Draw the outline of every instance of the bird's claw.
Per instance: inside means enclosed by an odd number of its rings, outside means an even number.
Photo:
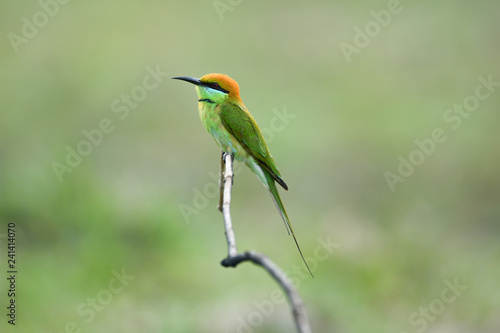
[[[223,151],[222,154],[222,159],[225,164],[226,162],[226,156],[229,154],[231,157],[231,161],[234,162],[234,157],[233,155]]]

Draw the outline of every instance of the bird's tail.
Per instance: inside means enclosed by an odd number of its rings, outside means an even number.
[[[277,189],[274,179],[266,172],[264,172],[266,177],[268,188],[272,198],[280,214],[282,219],[284,222],[286,227],[289,235],[291,233],[294,239],[295,243],[303,261],[312,277],[314,277],[310,269],[305,260],[293,231],[291,224]]]

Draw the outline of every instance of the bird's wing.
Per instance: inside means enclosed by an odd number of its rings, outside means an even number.
[[[231,133],[245,149],[259,164],[263,168],[271,175],[273,179],[281,185],[284,189],[289,190],[286,184],[282,179],[260,130],[250,113],[235,103],[224,103],[221,107],[220,117],[223,125],[227,131]]]

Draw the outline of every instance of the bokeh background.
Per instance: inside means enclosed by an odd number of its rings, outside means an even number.
[[[243,100],[263,130],[277,164],[290,188],[282,197],[305,256],[311,258],[315,279],[306,276],[298,253],[265,189],[247,169],[239,167],[234,183],[232,213],[239,251],[253,249],[267,254],[296,280],[315,332],[499,332],[500,328],[499,261],[500,176],[499,129],[500,87],[493,85],[487,98],[474,99],[482,77],[500,83],[499,1],[439,1],[290,1],[233,1],[59,2],[46,0],[17,2],[3,1],[0,5],[0,107],[0,247],[1,332],[294,332],[289,306],[275,297],[277,286],[263,270],[249,263],[230,270],[219,266],[227,251],[215,190],[220,151],[199,122],[195,90],[187,83],[168,79],[173,76],[200,76],[213,72],[227,73],[239,82]],[[6,323],[7,223],[16,222],[17,266],[17,321],[15,327]],[[449,110],[454,104],[480,102],[464,116]],[[156,87],[144,90],[144,81],[151,71],[158,71]],[[340,46],[363,46],[347,57]],[[429,144],[435,129],[442,130],[441,142]],[[423,155],[414,140],[428,143],[428,155]],[[67,160],[70,149],[84,152],[80,162],[75,156]],[[411,168],[399,165],[411,157],[418,165]],[[95,144],[87,145],[85,133],[94,133]],[[387,172],[405,177],[387,182]],[[356,35],[366,28],[371,29],[368,39]],[[68,166],[57,175],[53,165]],[[372,11],[382,16],[383,24],[377,23]],[[327,253],[320,244],[334,244]],[[399,11],[384,17],[389,7]],[[95,134],[100,125],[107,131]]]

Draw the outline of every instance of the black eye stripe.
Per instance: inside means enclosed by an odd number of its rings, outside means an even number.
[[[202,85],[208,87],[225,93],[229,93],[229,91],[228,91],[223,88],[216,82],[202,82]]]

